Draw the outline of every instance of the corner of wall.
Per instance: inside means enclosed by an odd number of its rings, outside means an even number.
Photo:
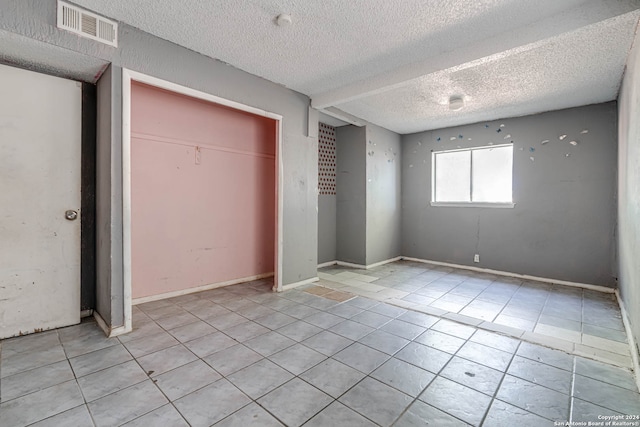
[[[617,244],[618,280],[619,292],[628,314],[631,332],[637,343],[640,336],[640,279],[640,265],[637,261],[640,257],[640,190],[640,171],[637,166],[640,162],[640,93],[640,35],[636,34],[633,46],[629,54],[618,100],[618,181]]]
[[[402,219],[401,204],[401,183],[402,157],[401,136],[396,133],[369,123],[366,128],[366,260],[365,265],[371,265],[401,256],[401,223]]]
[[[122,255],[122,93],[122,71],[120,67],[110,66],[103,74],[97,84],[97,152],[96,167],[97,171],[96,186],[96,231],[97,235],[96,262],[97,275],[96,292],[96,310],[109,328],[124,326],[124,315]]]
[[[106,323],[111,323],[111,305],[110,301],[111,289],[110,260],[111,244],[110,228],[111,196],[110,164],[111,152],[111,139],[112,69],[108,66],[97,83],[97,92],[96,179],[96,305],[95,310]]]
[[[337,128],[336,133],[336,156],[337,160],[336,179],[336,231],[337,235],[336,250],[336,260],[362,265],[366,264],[366,159],[366,128],[349,125]]]

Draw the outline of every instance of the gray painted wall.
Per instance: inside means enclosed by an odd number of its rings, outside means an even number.
[[[632,330],[636,343],[640,337],[640,282],[640,45],[640,36],[636,36],[635,44],[628,59],[627,66],[619,98],[619,145],[618,168],[618,227],[619,287],[622,298],[630,319]]]
[[[617,153],[616,103],[608,103],[492,122],[476,124],[403,136],[402,177],[402,254],[406,256],[563,280],[609,286],[613,286],[611,254],[614,250],[616,160]],[[514,209],[437,207],[430,206],[431,170],[431,151],[510,142],[514,142],[513,198],[516,205]],[[480,254],[480,264],[473,264],[474,253]],[[568,144],[574,139],[580,143],[576,146]],[[565,134],[567,138],[562,141],[558,137]]]
[[[363,265],[369,265],[396,257],[401,255],[401,138],[398,134],[372,124],[361,127],[347,126],[336,128],[337,155],[336,260]],[[331,231],[329,227],[319,229],[320,234]],[[323,221],[319,219],[319,224],[328,223]]]
[[[337,260],[362,265],[366,265],[366,152],[366,127],[358,127],[350,125],[336,128],[336,146],[337,168],[336,176],[337,200],[336,234]]]
[[[378,262],[401,256],[401,137],[396,133],[374,125],[368,124],[366,128],[366,228],[366,265],[370,265]]]
[[[56,0],[0,0],[0,29],[43,42],[39,55],[49,52],[52,58],[62,48],[106,61],[117,67],[124,67],[221,97],[272,112],[283,116],[283,190],[284,208],[282,214],[284,225],[283,283],[288,284],[316,277],[317,259],[317,138],[308,138],[309,98],[293,91],[128,26],[121,24],[119,30],[119,48],[114,48],[56,29]],[[115,215],[118,205],[103,206],[105,197],[99,200],[98,210],[111,210],[109,229],[113,239],[122,234],[121,214]],[[122,259],[113,256],[118,254],[111,248],[110,273],[101,272],[102,277],[122,270]],[[122,297],[122,284],[115,281],[122,279],[111,274],[112,297],[117,303]],[[121,199],[121,192],[114,174],[111,183],[111,201]],[[121,160],[120,152],[111,151],[112,167],[118,169]],[[121,147],[121,134],[112,134],[111,147]],[[111,312],[112,325],[121,325],[120,315]],[[45,58],[39,58],[39,62],[46,62]],[[25,66],[32,65],[25,59]],[[102,263],[103,269],[105,258],[103,253]]]
[[[318,264],[337,260],[336,246],[337,236],[336,228],[337,224],[337,195],[323,195],[318,195]]]
[[[122,186],[122,153],[121,149],[122,103],[121,95],[122,91],[121,69],[117,67],[109,67],[97,83],[97,138],[96,169],[96,194],[97,208],[96,215],[97,257],[96,261],[97,269],[96,310],[109,326],[114,327],[124,326],[123,274],[122,263],[113,261],[122,259],[123,244],[122,237],[122,199],[120,190]]]

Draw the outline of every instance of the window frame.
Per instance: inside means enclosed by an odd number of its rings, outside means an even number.
[[[515,208],[515,203],[513,200],[513,161],[512,164],[511,178],[512,187],[511,202],[481,202],[471,201],[467,202],[463,201],[451,202],[439,202],[435,200],[436,190],[436,169],[437,165],[436,158],[437,154],[457,152],[470,152],[470,186],[469,188],[471,200],[473,193],[473,151],[506,147],[512,147],[512,157],[513,155],[513,143],[483,146],[446,150],[432,151],[431,174],[431,192],[430,205],[434,207],[475,207],[498,208]]]

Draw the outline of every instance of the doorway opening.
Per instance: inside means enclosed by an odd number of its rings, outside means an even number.
[[[125,330],[131,330],[131,305],[267,277],[274,276],[274,290],[282,289],[282,207],[281,116],[127,70],[123,70],[123,223]]]

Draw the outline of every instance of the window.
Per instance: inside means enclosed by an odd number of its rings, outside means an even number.
[[[512,193],[513,145],[504,145],[455,150],[432,152],[432,205],[437,206],[470,206],[513,207]]]

